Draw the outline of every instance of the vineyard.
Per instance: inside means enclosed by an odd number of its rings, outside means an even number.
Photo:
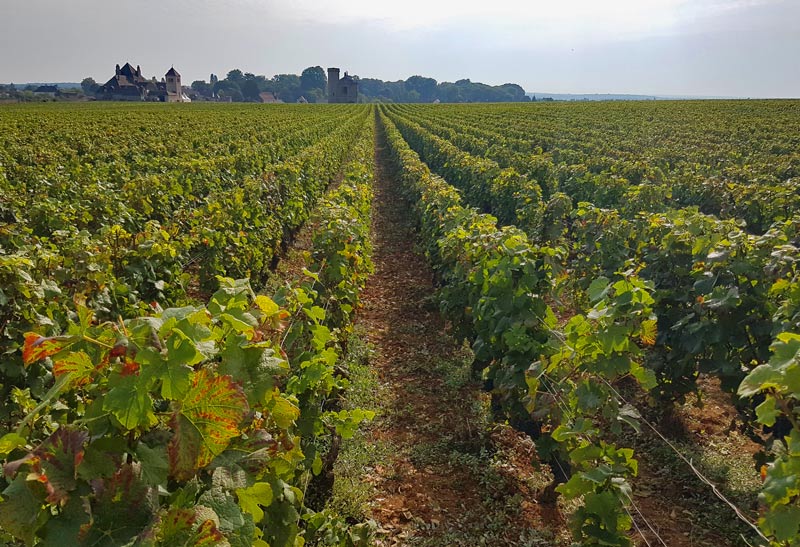
[[[7,106],[0,113],[0,544],[118,546],[612,545],[800,545],[800,103],[793,101],[674,102],[475,105],[77,105]]]

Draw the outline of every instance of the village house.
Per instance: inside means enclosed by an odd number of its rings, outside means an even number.
[[[328,103],[356,103],[358,100],[358,81],[345,72],[344,77],[340,78],[340,68],[328,68]]]
[[[259,102],[269,104],[274,104],[283,103],[283,101],[277,98],[273,92],[264,91],[259,94]]]
[[[140,65],[135,68],[128,62],[122,67],[116,65],[115,76],[98,89],[96,95],[99,100],[129,101],[192,102],[183,92],[180,74],[172,67],[159,82],[155,77],[148,79],[143,77]]]

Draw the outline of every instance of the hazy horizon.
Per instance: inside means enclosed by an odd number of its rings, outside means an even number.
[[[72,82],[90,76],[102,83],[112,76],[115,63],[140,64],[146,76],[161,76],[173,65],[182,75],[185,84],[236,68],[258,74],[298,73],[307,66],[338,66],[360,76],[393,81],[417,74],[448,82],[465,78],[490,84],[519,83],[526,91],[559,94],[626,94],[668,96],[800,97],[800,3],[795,0],[620,0],[616,1],[564,0],[557,2],[502,0],[496,3],[408,0],[401,9],[395,4],[357,0],[296,0],[289,5],[270,0],[150,0],[110,2],[97,0],[5,0],[0,21],[0,49],[11,54],[0,56],[0,82]]]

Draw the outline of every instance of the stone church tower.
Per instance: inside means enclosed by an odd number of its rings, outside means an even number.
[[[167,102],[183,102],[183,97],[181,80],[181,76],[173,67],[165,75],[166,80]]]

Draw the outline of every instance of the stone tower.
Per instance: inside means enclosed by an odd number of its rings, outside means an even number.
[[[340,68],[327,68],[328,76],[328,80],[327,84],[328,88],[328,96],[330,97],[335,96],[335,92],[340,78]]]
[[[356,103],[358,100],[358,91],[359,83],[357,79],[350,76],[346,71],[344,77],[340,78],[340,68],[328,68],[328,103]]]
[[[181,78],[180,74],[172,67],[165,75],[166,80],[167,102],[183,102]]]

